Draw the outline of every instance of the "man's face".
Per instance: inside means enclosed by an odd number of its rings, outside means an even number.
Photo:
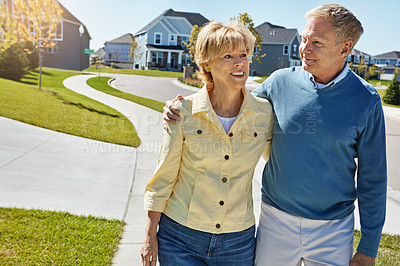
[[[307,71],[312,74],[317,82],[325,84],[329,83],[332,80],[342,71],[344,65],[344,61],[347,56],[346,50],[348,45],[344,43],[338,43],[330,19],[322,18],[313,18],[308,19],[302,33],[302,42],[300,46],[300,55],[302,62],[302,67]]]

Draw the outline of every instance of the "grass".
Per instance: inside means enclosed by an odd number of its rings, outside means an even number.
[[[124,222],[117,220],[108,220],[100,218],[73,215],[63,212],[57,212],[38,210],[29,210],[14,208],[0,208],[0,265],[111,265],[113,257],[118,248],[118,244],[122,235]]]
[[[9,118],[37,126],[60,132],[101,141],[135,147],[139,146],[140,140],[136,133],[134,126],[125,116],[113,109],[105,105],[87,97],[67,89],[63,85],[63,80],[74,75],[81,74],[81,72],[60,70],[45,68],[42,75],[42,90],[38,90],[38,72],[32,72],[24,77],[20,82],[17,82],[0,78],[0,115]]]
[[[164,103],[151,99],[141,97],[133,95],[128,93],[122,92],[108,85],[108,80],[112,79],[109,77],[100,77],[100,81],[98,77],[93,77],[95,78],[88,79],[87,82],[88,85],[104,93],[105,93],[121,98],[128,100],[147,107],[150,108],[159,112],[163,112]]]
[[[183,76],[182,72],[167,71],[157,70],[143,70],[125,69],[105,68],[101,67],[101,73],[110,73],[121,74],[142,75],[146,76],[163,77],[168,77],[177,78]],[[92,66],[88,68],[83,71],[91,72],[95,72],[98,73],[98,68]]]
[[[259,83],[263,83],[269,76],[260,76],[259,78],[261,79],[255,80],[255,82]]]
[[[384,266],[400,265],[400,235],[393,235],[383,234],[381,240],[376,261],[376,265],[386,265]],[[360,231],[356,230],[355,231],[354,249],[355,251],[357,247],[360,240],[361,235]]]

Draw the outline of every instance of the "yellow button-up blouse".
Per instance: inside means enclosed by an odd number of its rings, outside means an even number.
[[[272,137],[273,123],[273,117],[271,105],[268,101],[252,96],[246,89],[242,90],[244,98],[240,111],[230,130],[227,134],[211,105],[207,91],[204,86],[198,93],[187,97],[179,103],[181,120],[174,124],[169,124],[170,130],[164,134],[162,146],[157,167],[153,176],[146,186],[144,205],[146,210],[162,212],[177,222],[190,228],[211,233],[224,233],[242,231],[255,224],[252,195],[252,180],[255,167],[262,154],[266,160],[269,156]]]

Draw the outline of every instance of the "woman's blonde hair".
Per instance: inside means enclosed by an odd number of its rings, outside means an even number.
[[[196,72],[205,84],[213,82],[212,74],[205,69],[204,64],[211,61],[227,51],[239,49],[245,49],[248,55],[252,54],[254,49],[255,39],[254,35],[242,24],[236,21],[232,22],[230,25],[224,26],[220,22],[211,21],[204,26],[200,31],[197,38],[196,46],[195,61],[200,70]]]
[[[317,7],[309,11],[305,15],[305,19],[318,18],[327,18],[331,19],[335,34],[338,44],[345,41],[350,40],[354,43],[352,49],[358,41],[363,32],[363,28],[361,23],[353,13],[344,7],[336,4],[326,4]]]

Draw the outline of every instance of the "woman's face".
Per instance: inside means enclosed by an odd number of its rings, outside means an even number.
[[[244,49],[237,49],[235,50],[231,50],[222,54],[214,59],[210,62],[206,64],[206,68],[210,68],[213,77],[214,83],[214,88],[231,89],[242,89],[245,85],[246,81],[248,77],[249,69],[249,61],[247,55],[247,51]]]

